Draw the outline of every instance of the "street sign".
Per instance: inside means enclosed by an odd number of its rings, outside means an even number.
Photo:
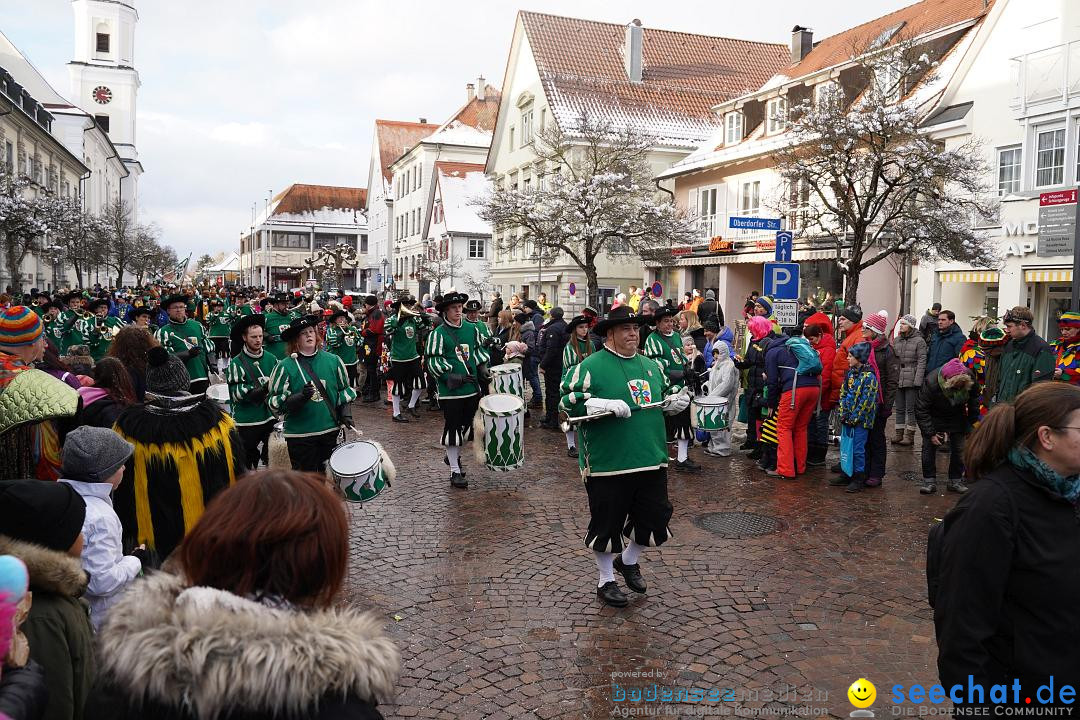
[[[570,296],[575,296],[576,294],[576,283],[572,282],[568,284],[568,291]]]
[[[793,246],[793,236],[791,232],[787,231],[778,231],[776,235],[775,258],[776,262],[790,262],[792,258]]]
[[[652,284],[651,291],[654,298],[661,298],[663,294],[663,288],[662,284],[658,280]]]
[[[1052,192],[1040,194],[1039,220],[1039,235],[1037,240],[1036,255],[1040,257],[1073,255],[1075,245],[1077,202],[1077,189]]]
[[[797,327],[798,323],[798,301],[781,300],[773,303],[774,316],[778,324],[782,327]]]
[[[377,272],[376,277],[376,281],[377,285],[382,283],[382,274]]]
[[[731,216],[729,219],[729,227],[733,229],[762,230],[777,231],[781,231],[781,220],[778,218],[765,218],[749,216],[750,217]]]
[[[765,263],[764,267],[763,288],[763,294],[771,297],[776,300],[797,300],[799,296],[800,268],[799,263]]]

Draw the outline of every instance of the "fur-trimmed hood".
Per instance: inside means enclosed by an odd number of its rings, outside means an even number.
[[[22,560],[27,567],[29,579],[29,586],[32,591],[49,592],[71,597],[81,597],[85,591],[88,583],[88,577],[81,567],[79,559],[57,551],[32,543],[17,540],[5,535],[0,535],[0,555],[12,555]]]
[[[366,700],[386,699],[390,694],[399,671],[399,651],[382,632],[378,616],[349,609],[318,610],[309,612],[274,609],[217,589],[186,586],[180,577],[159,572],[139,582],[113,607],[99,635],[99,676],[132,699],[186,710],[202,720],[215,720],[239,709],[248,712],[296,716],[311,712],[323,698],[353,696]]]

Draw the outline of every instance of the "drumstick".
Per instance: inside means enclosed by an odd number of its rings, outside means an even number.
[[[614,411],[602,411],[604,412],[590,414],[578,417],[570,418],[568,417],[560,424],[567,427],[564,432],[575,425],[600,419],[611,417],[615,415]],[[630,406],[631,412],[635,411],[661,407],[665,403],[662,401],[649,403],[638,405]]]

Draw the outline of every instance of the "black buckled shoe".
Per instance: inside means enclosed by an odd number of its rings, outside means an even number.
[[[610,581],[597,588],[597,595],[600,600],[607,605],[620,608],[628,606],[628,598],[621,590],[616,582]]]
[[[451,485],[456,488],[465,489],[468,487],[468,481],[461,472],[452,472],[450,479]]]
[[[636,593],[645,593],[647,588],[640,571],[640,564],[628,565],[624,564],[621,559],[621,555],[617,555],[614,559],[613,564],[614,569],[622,575],[629,589]]]
[[[418,419],[422,416],[419,410],[416,406],[412,406],[407,409],[410,415]]]
[[[576,447],[570,447],[567,451],[567,456],[573,458],[579,458],[579,452]]]
[[[392,422],[403,423],[407,423],[410,421],[402,415],[392,415]]]

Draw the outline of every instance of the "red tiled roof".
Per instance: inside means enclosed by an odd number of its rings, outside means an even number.
[[[617,124],[635,124],[680,144],[693,145],[709,136],[717,123],[710,108],[728,99],[757,89],[790,61],[789,46],[678,32],[643,27],[642,40],[643,68],[642,83],[630,83],[624,68],[625,25],[521,11],[520,16],[550,103],[559,122],[569,121],[586,110],[610,119]]]
[[[864,49],[884,32],[901,25],[893,40],[903,37],[911,38],[933,32],[952,25],[977,18],[987,13],[995,0],[984,4],[984,0],[923,0],[916,3],[821,40],[803,60],[779,71],[790,78],[801,77],[848,60],[856,49]]]
[[[363,210],[366,205],[367,188],[360,188],[314,185],[297,183],[290,186],[273,198],[277,204],[272,215],[285,214],[302,214],[327,208],[347,210]]]
[[[462,123],[486,132],[494,132],[500,101],[500,90],[489,85],[485,85],[485,98],[481,100],[475,97],[471,100],[447,121],[447,125],[456,120]]]
[[[425,137],[438,130],[439,125],[426,123],[395,121],[376,119],[376,133],[378,140],[382,173],[386,182],[390,182],[393,176],[388,167],[405,152]]]

